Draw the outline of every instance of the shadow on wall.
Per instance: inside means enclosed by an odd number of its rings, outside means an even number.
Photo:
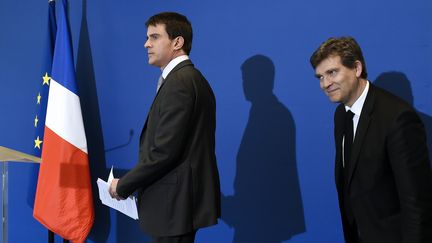
[[[109,148],[105,148],[102,131],[95,77],[93,66],[93,62],[89,35],[87,21],[87,0],[83,0],[82,7],[82,16],[76,69],[77,71],[77,80],[80,92],[80,99],[83,112],[83,117],[88,146],[92,185],[95,216],[94,224],[88,238],[96,242],[107,242],[110,234],[111,223],[117,226],[116,235],[117,238],[115,242],[142,243],[150,242],[148,237],[140,230],[138,221],[134,220],[129,217],[102,204],[99,198],[98,189],[96,182],[96,178],[106,178],[110,171],[106,164],[105,153],[120,149],[130,145],[134,134],[134,130],[130,128],[128,141]],[[115,175],[121,175],[126,174],[127,170],[116,170]],[[110,211],[115,212],[116,218],[112,221]]]
[[[409,104],[414,105],[414,100],[412,92],[411,84],[407,77],[404,73],[395,71],[385,72],[379,75],[376,79],[374,83],[375,85],[384,89],[398,96],[408,102]],[[426,131],[428,140],[429,156],[432,165],[432,117],[424,113],[417,111],[425,126]]]
[[[90,42],[87,23],[87,1],[83,0],[82,5],[82,16],[78,51],[76,69],[77,83],[80,93],[80,100],[83,114],[83,118],[87,141],[89,161],[91,176],[95,217],[94,224],[88,238],[96,242],[106,242],[108,238],[110,227],[110,217],[108,207],[102,205],[99,199],[98,190],[96,183],[96,178],[104,178],[110,172],[106,167],[104,145],[96,86]]]
[[[229,225],[235,229],[235,233],[233,243],[246,243],[255,242],[278,243],[285,240],[289,240],[292,236],[305,232],[304,214],[296,162],[296,133],[294,121],[290,112],[277,98],[273,93],[275,70],[274,64],[267,56],[255,55],[246,60],[242,65],[243,87],[246,100],[252,103],[248,121],[237,156],[237,169],[234,188],[236,193],[232,196],[222,196],[222,219]]]

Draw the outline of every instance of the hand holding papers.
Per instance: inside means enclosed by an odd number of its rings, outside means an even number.
[[[132,218],[137,220],[138,218],[137,208],[135,200],[135,197],[131,196],[128,198],[124,200],[119,200],[121,201],[111,198],[111,197],[109,193],[110,184],[114,178],[113,173],[113,169],[111,168],[110,174],[108,178],[108,182],[103,181],[102,179],[98,178],[97,182],[99,191],[99,197],[103,204],[119,211]]]

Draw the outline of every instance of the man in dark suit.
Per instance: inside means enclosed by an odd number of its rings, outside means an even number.
[[[118,199],[126,198],[134,192],[138,190],[139,217],[141,228],[153,238],[152,243],[190,243],[194,242],[196,231],[200,228],[216,224],[220,214],[220,185],[215,153],[215,98],[211,88],[206,80],[189,59],[188,55],[191,49],[192,41],[192,27],[186,17],[177,13],[167,12],[152,16],[146,23],[147,29],[147,40],[144,47],[148,49],[148,63],[161,68],[162,74],[158,84],[158,91],[150,110],[140,138],[139,160],[136,166],[120,179],[114,179],[110,187],[111,196]]]
[[[345,240],[349,243],[428,243],[432,242],[432,175],[429,163],[424,126],[413,108],[401,99],[375,86],[367,80],[366,66],[361,49],[355,40],[349,36],[340,38],[331,38],[321,44],[311,57],[310,61],[320,82],[320,86],[332,102],[342,103],[337,107],[334,115],[336,152],[335,175]]]

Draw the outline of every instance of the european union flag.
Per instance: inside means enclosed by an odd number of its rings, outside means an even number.
[[[45,122],[47,104],[51,72],[55,41],[57,28],[56,24],[55,7],[55,0],[50,0],[48,3],[48,13],[47,24],[46,41],[44,49],[44,57],[42,61],[40,76],[35,78],[40,85],[39,90],[35,92],[34,105],[35,103],[35,110],[34,119],[32,123],[35,129],[34,139],[30,142],[33,148],[32,153],[34,156],[41,157],[42,148],[43,146]],[[30,170],[30,181],[28,187],[28,192],[27,201],[29,206],[33,209],[38,174],[39,170],[39,164],[31,164],[32,168]]]

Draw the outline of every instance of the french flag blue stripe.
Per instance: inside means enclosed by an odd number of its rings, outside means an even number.
[[[56,60],[53,64],[51,77],[55,80],[61,85],[77,95],[79,95],[75,80],[75,73],[74,62],[71,43],[71,39],[69,33],[69,27],[66,22],[64,18],[60,18],[57,24],[58,30],[57,32],[55,46],[56,48],[53,59]]]

